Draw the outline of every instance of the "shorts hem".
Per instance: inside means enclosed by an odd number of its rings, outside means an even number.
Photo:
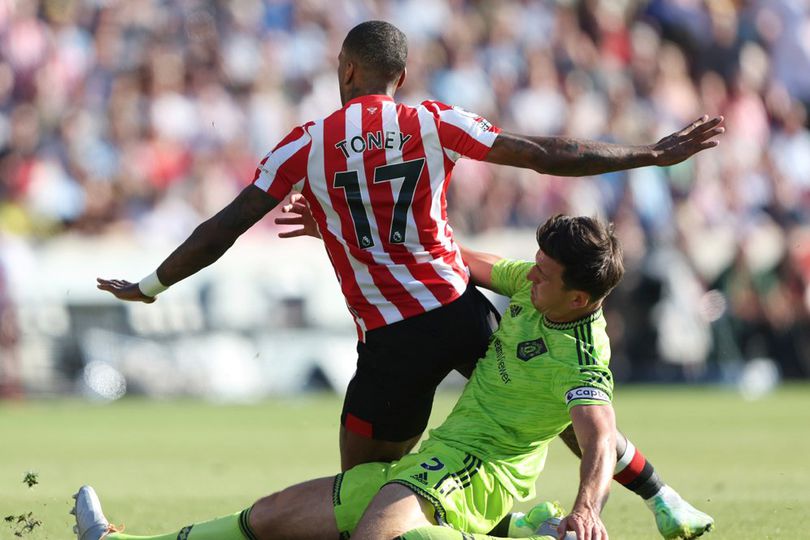
[[[341,503],[340,494],[344,473],[342,472],[335,476],[333,483],[332,493],[332,497],[333,507],[338,507]]]

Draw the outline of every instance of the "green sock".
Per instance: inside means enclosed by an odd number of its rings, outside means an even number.
[[[496,540],[502,538],[483,534],[477,534],[465,533],[449,527],[441,526],[427,526],[409,531],[401,536],[399,540]],[[526,540],[557,540],[552,536],[527,536]]]
[[[113,533],[105,536],[103,540],[256,540],[256,536],[250,528],[248,523],[248,519],[251,507],[240,512],[205,522],[190,525],[172,533],[152,536],[138,536],[121,533]]]

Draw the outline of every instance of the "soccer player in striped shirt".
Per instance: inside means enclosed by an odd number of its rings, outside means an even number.
[[[452,412],[415,453],[393,463],[365,463],[337,475],[305,482],[260,500],[247,510],[210,521],[191,525],[167,535],[144,537],[119,533],[109,526],[93,488],[83,487],[75,497],[78,540],[96,540],[109,533],[108,540],[237,540],[263,538],[334,538],[426,540],[483,539],[509,512],[514,501],[531,500],[551,440],[572,424],[582,452],[579,491],[571,513],[562,518],[556,531],[539,520],[549,517],[549,504],[542,504],[501,534],[513,538],[539,538],[540,526],[553,535],[573,531],[580,540],[607,540],[607,532],[600,516],[616,461],[615,418],[611,404],[613,384],[609,367],[610,349],[601,302],[623,275],[621,248],[610,227],[586,217],[554,216],[537,230],[538,251],[533,262],[506,260],[493,255],[464,251],[474,282],[510,297],[510,306]]]
[[[296,186],[306,195],[358,331],[358,365],[343,405],[340,440],[341,463],[344,470],[362,462],[395,460],[413,447],[427,424],[436,386],[453,368],[467,373],[486,349],[490,325],[490,306],[472,286],[447,218],[445,194],[454,164],[461,157],[525,168],[560,176],[584,176],[643,166],[675,164],[717,144],[715,137],[723,132],[722,118],[700,118],[684,129],[648,146],[629,146],[557,137],[532,137],[503,132],[480,116],[431,100],[414,107],[397,104],[392,97],[405,80],[406,37],[390,23],[369,20],[350,30],[339,54],[338,78],[342,108],[327,117],[296,127],[261,161],[253,181],[227,207],[202,224],[154,272],[136,284],[121,280],[98,279],[98,287],[124,300],[153,302],[158,293],[218,260],[244,232],[264,216]]]

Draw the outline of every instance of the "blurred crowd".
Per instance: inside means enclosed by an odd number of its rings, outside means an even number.
[[[725,116],[726,133],[718,147],[669,169],[648,168],[585,179],[559,179],[462,160],[448,194],[451,223],[464,237],[502,228],[531,227],[553,212],[594,214],[613,220],[625,248],[628,274],[607,308],[618,377],[634,379],[724,377],[725,366],[756,358],[774,358],[786,376],[810,376],[810,134],[807,111],[810,101],[810,8],[804,0],[498,0],[233,0],[0,0],[0,246],[11,237],[34,244],[59,235],[158,234],[182,240],[192,227],[227,203],[252,178],[256,162],[295,125],[327,114],[340,106],[335,74],[338,50],[348,28],[370,18],[390,20],[409,37],[408,78],[397,99],[411,105],[429,97],[461,106],[510,131],[648,144],[706,114]],[[11,347],[13,331],[1,331],[0,348]],[[0,311],[10,313],[12,302],[0,297]]]

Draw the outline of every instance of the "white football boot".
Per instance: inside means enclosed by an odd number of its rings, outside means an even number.
[[[90,485],[85,485],[80,488],[77,493],[72,496],[75,499],[74,508],[69,512],[75,516],[76,524],[73,528],[73,532],[77,535],[77,540],[99,540],[111,532],[119,532],[116,528],[112,526],[102,512],[101,503],[94,489]]]
[[[712,517],[698,510],[686,501],[673,489],[665,484],[656,495],[645,501],[655,516],[657,527],[662,537],[668,540],[690,540],[700,536],[714,528],[714,521]]]

